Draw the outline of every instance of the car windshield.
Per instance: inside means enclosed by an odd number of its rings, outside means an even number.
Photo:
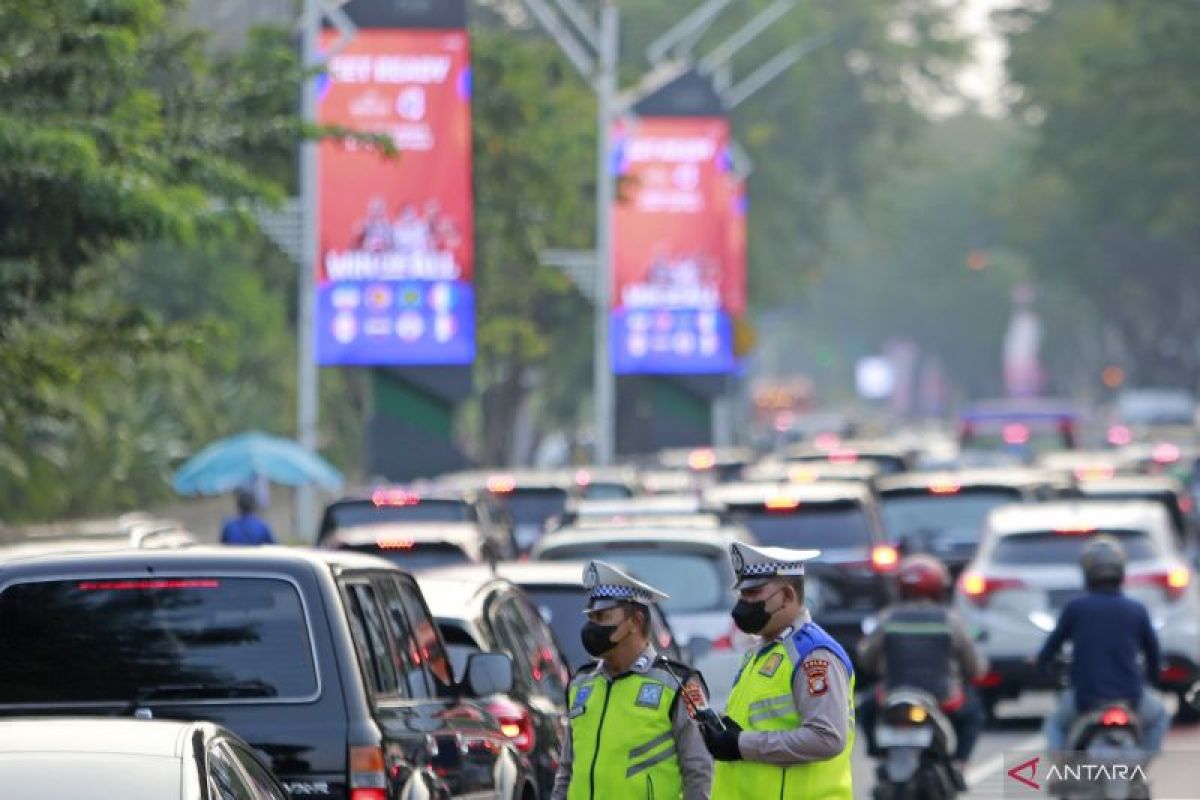
[[[512,492],[498,496],[506,505],[516,525],[534,525],[540,529],[547,519],[560,514],[564,511],[568,496],[564,490],[557,488],[518,488]]]
[[[583,648],[580,638],[580,630],[585,618],[583,612],[586,607],[587,597],[585,590],[580,587],[522,586],[523,588],[553,632],[564,653],[570,668],[576,668],[592,659]]]
[[[889,538],[897,539],[921,533],[933,534],[938,538],[977,541],[990,511],[998,506],[1021,499],[1018,490],[965,488],[952,493],[938,494],[927,490],[905,491],[886,494],[882,501],[882,515]]]
[[[816,504],[783,511],[772,510],[759,505],[731,508],[734,520],[749,528],[759,544],[792,548],[832,550],[868,548],[872,542],[871,529],[866,515],[861,507],[852,503],[840,504]]]
[[[0,704],[182,701],[272,698],[301,699],[314,695],[317,685],[307,622],[296,587],[284,580],[261,578],[136,577],[14,583],[0,592],[0,650],[16,657],[0,658]]]
[[[660,605],[667,614],[707,611],[726,608],[729,586],[732,582],[732,576],[727,576],[717,555],[710,556],[691,548],[667,548],[658,543],[644,547],[622,543],[598,543],[557,548],[542,555],[545,560],[583,560],[600,559],[620,566],[634,576],[649,583],[669,595],[669,599],[661,601]],[[722,554],[721,559],[728,562]]]
[[[326,531],[368,525],[396,522],[404,523],[427,522],[459,523],[473,521],[472,509],[466,501],[455,499],[421,499],[417,502],[391,505],[387,504],[377,505],[369,500],[338,503],[327,510]]]
[[[1119,530],[1108,530],[1082,534],[1071,532],[1043,531],[1002,536],[997,543],[991,557],[992,562],[1003,565],[1078,565],[1084,548],[1093,537],[1101,533],[1116,537],[1122,543],[1128,561],[1142,561],[1158,557],[1157,548],[1148,536],[1139,531]]]
[[[459,546],[451,542],[417,542],[403,541],[393,545],[381,545],[374,543],[344,545],[340,548],[378,556],[388,560],[405,570],[414,571],[426,570],[438,567],[472,563],[473,559]]]

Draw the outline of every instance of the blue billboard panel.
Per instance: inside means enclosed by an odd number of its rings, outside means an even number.
[[[703,374],[732,372],[736,367],[731,316],[722,310],[700,310],[688,308],[620,308],[612,311],[610,340],[613,369],[617,374]]]

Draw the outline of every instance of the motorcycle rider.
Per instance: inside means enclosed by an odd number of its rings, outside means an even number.
[[[1071,601],[1063,608],[1056,627],[1046,640],[1037,658],[1038,668],[1047,669],[1068,639],[1073,645],[1070,671],[1071,689],[1062,693],[1057,709],[1045,719],[1044,730],[1051,751],[1062,752],[1067,746],[1067,734],[1076,718],[1107,703],[1125,701],[1135,710],[1142,729],[1142,747],[1149,754],[1157,753],[1171,721],[1161,700],[1145,686],[1148,674],[1152,679],[1159,674],[1161,659],[1159,642],[1147,611],[1143,604],[1121,593],[1126,559],[1121,543],[1113,536],[1097,535],[1087,544],[1080,557],[1088,593]],[[1145,655],[1145,674],[1138,663],[1138,654]]]
[[[962,785],[962,772],[984,724],[983,707],[971,681],[987,671],[986,657],[978,650],[960,616],[945,605],[951,583],[949,571],[936,557],[920,554],[906,557],[899,566],[896,573],[902,601],[883,610],[874,630],[860,642],[858,650],[860,668],[880,676],[879,686],[858,707],[858,718],[867,738],[869,754],[879,756],[875,741],[875,722],[880,704],[888,690],[906,688],[923,690],[935,698],[955,730],[957,745],[952,757],[956,780]]]

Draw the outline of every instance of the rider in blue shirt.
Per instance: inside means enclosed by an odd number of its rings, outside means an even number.
[[[257,504],[253,490],[242,488],[237,491],[236,500],[238,515],[225,521],[221,534],[221,543],[228,545],[254,545],[275,544],[275,538],[268,524],[254,513]]]
[[[1146,608],[1139,602],[1123,595],[1120,588],[1124,578],[1125,555],[1118,540],[1108,536],[1098,536],[1085,549],[1081,558],[1088,593],[1070,602],[1064,607],[1055,629],[1047,639],[1037,659],[1039,666],[1048,667],[1066,641],[1072,641],[1071,689],[1064,692],[1057,710],[1045,719],[1045,732],[1051,751],[1065,750],[1068,730],[1078,715],[1093,711],[1107,703],[1124,702],[1136,711],[1144,733],[1143,748],[1150,753],[1158,752],[1170,722],[1163,704],[1153,691],[1146,690],[1147,676],[1152,680],[1158,676],[1161,660],[1159,642]]]

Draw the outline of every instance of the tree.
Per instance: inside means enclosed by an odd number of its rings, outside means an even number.
[[[1200,158],[1194,133],[1200,121],[1200,15],[1191,0],[1162,0],[1152,3],[1063,0],[1038,9],[1020,9],[1004,16],[1011,53],[1008,65],[1017,95],[1016,109],[1037,133],[1038,143],[1026,188],[1012,199],[1014,227],[1043,277],[1084,296],[1096,309],[1096,337],[1114,339],[1119,344],[1108,356],[1122,359],[1132,381],[1194,387],[1200,382],[1200,344],[1194,332],[1200,324],[1200,285],[1193,279],[1200,261]]]

